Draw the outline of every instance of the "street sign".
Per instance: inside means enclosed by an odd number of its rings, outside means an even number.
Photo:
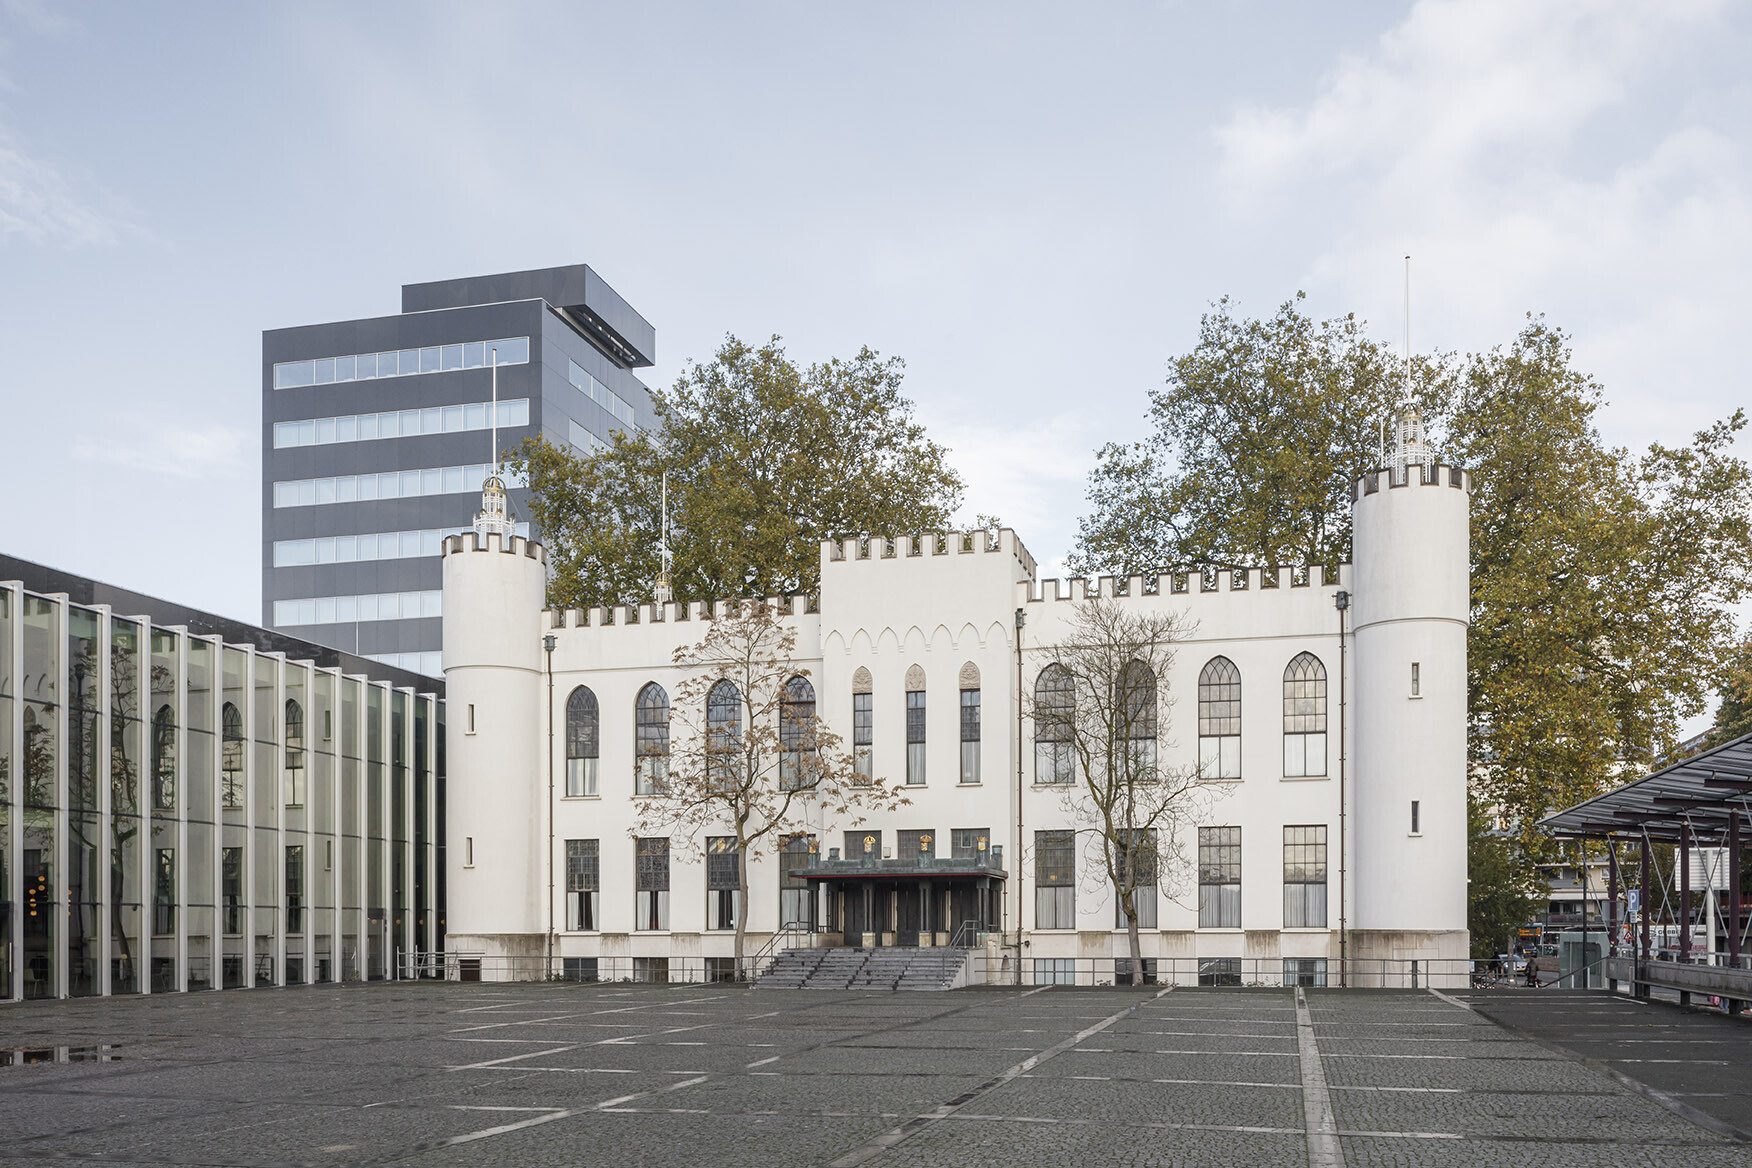
[[[1629,889],[1627,891],[1628,913],[1631,922],[1640,922],[1640,909],[1641,889]]]

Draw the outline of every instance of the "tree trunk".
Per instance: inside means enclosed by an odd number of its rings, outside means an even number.
[[[746,925],[749,908],[748,881],[748,860],[746,842],[738,839],[738,899],[734,940],[733,961],[736,979],[752,978],[753,971],[744,971],[744,960]]]
[[[1132,984],[1135,986],[1144,984],[1143,970],[1141,956],[1141,943],[1135,899],[1135,889],[1126,894],[1125,903],[1132,976]]]

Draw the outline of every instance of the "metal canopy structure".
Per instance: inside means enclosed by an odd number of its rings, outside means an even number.
[[[1690,844],[1702,836],[1729,832],[1731,826],[1752,823],[1752,737],[1751,733],[1669,765],[1635,781],[1544,818],[1539,825],[1558,838],[1637,838],[1659,843]]]

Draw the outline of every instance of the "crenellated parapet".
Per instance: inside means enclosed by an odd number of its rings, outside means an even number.
[[[798,593],[760,598],[729,599],[623,605],[606,605],[545,611],[552,627],[558,629],[595,629],[696,621],[703,622],[730,616],[746,604],[762,605],[777,612],[782,617],[800,617],[820,611],[816,596]]]
[[[466,531],[443,538],[440,545],[440,557],[468,552],[485,552],[523,556],[536,560],[545,567],[547,563],[545,549],[538,541],[518,535],[507,536],[499,533],[482,534],[475,531]]]
[[[933,557],[951,557],[969,555],[1006,555],[1014,559],[1031,579],[1037,572],[1036,562],[1012,528],[1001,528],[995,533],[986,530],[957,532],[930,532],[893,537],[867,536],[822,541],[821,551],[823,563],[905,561]]]
[[[1094,579],[1075,577],[1064,580],[1050,577],[1035,584],[1025,599],[1029,603],[1168,596],[1190,596],[1219,593],[1292,591],[1336,587],[1349,575],[1349,565],[1332,566],[1308,565],[1298,567],[1188,568],[1123,578],[1107,574]]]
[[[1364,497],[1383,491],[1413,487],[1443,487],[1460,490],[1469,496],[1472,488],[1471,473],[1463,468],[1448,464],[1429,466],[1414,464],[1405,468],[1403,478],[1390,468],[1381,468],[1369,471],[1352,482],[1349,496],[1353,505]]]

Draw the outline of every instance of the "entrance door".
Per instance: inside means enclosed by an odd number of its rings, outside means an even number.
[[[950,891],[950,920],[945,923],[952,936],[959,933],[961,945],[972,945],[973,933],[983,927],[981,890],[974,882],[955,882]]]
[[[916,885],[901,884],[896,890],[897,902],[897,928],[896,941],[899,946],[914,946],[920,944],[921,936],[930,932],[929,909],[931,890],[929,882],[923,880]]]

